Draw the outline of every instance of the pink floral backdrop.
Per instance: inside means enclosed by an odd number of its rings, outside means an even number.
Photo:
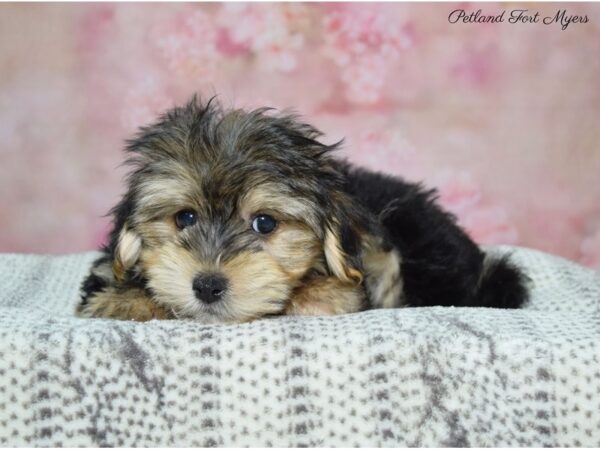
[[[58,254],[93,249],[104,241],[110,221],[104,216],[120,195],[125,168],[121,167],[123,140],[160,112],[200,91],[206,97],[217,93],[223,104],[242,107],[269,106],[292,108],[327,133],[327,142],[347,138],[342,154],[356,163],[440,187],[441,202],[458,216],[460,222],[479,243],[529,245],[600,269],[600,4],[439,3],[435,4],[288,3],[106,4],[0,4],[0,251]],[[572,24],[563,32],[559,25],[525,24],[449,24],[448,13],[457,8],[497,15],[503,9],[527,9],[551,16],[563,7],[569,14],[588,15],[588,24]]]

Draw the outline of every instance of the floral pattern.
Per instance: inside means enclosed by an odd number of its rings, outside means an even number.
[[[0,49],[0,134],[2,165],[0,169],[1,251],[61,253],[91,249],[104,241],[109,225],[108,211],[121,192],[123,141],[163,111],[199,92],[206,97],[216,94],[225,105],[248,108],[260,106],[292,108],[324,132],[327,143],[345,138],[340,155],[366,167],[416,180],[439,189],[439,199],[474,239],[483,244],[510,244],[536,247],[600,269],[600,137],[598,133],[600,69],[594,58],[600,53],[600,5],[588,4],[480,4],[286,3],[72,4],[0,5],[0,41],[12,43]],[[531,9],[550,16],[560,9],[590,18],[587,24],[571,24],[567,30],[540,24],[449,24],[448,13],[459,8],[493,14],[505,9]],[[21,29],[32,29],[23,39]]]

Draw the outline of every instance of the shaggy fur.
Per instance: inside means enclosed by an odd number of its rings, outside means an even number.
[[[154,318],[189,318],[207,322],[230,323],[283,314],[341,314],[372,308],[443,305],[517,308],[527,299],[525,277],[507,258],[495,260],[486,256],[456,224],[454,217],[436,205],[436,192],[391,176],[367,172],[334,158],[333,152],[339,145],[328,146],[317,141],[321,134],[292,115],[276,114],[265,108],[253,111],[225,110],[213,101],[204,104],[195,99],[186,106],[172,110],[128,143],[130,173],[125,194],[113,211],[114,227],[108,244],[83,284],[82,300],[76,311],[80,316],[143,320]],[[252,228],[253,219],[266,213],[276,221],[276,229],[263,235]],[[221,283],[209,302],[197,293],[208,288],[205,279]],[[192,225],[182,228],[175,218],[182,211],[190,211],[196,219]]]

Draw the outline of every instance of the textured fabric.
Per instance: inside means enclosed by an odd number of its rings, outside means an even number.
[[[530,250],[494,248],[497,252],[514,251],[514,258],[532,277],[532,302],[523,310],[441,308],[381,310],[336,317],[276,318],[235,326],[209,326],[179,321],[140,323],[73,318],[80,282],[95,254],[87,253],[60,257],[8,255],[0,256],[0,444],[4,446],[488,446],[600,446],[600,280],[598,274],[561,259]]]

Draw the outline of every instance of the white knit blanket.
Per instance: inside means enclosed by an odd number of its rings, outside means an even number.
[[[497,252],[514,251],[514,260],[526,269],[532,279],[532,302],[522,311],[438,307],[373,311],[334,317],[268,319],[237,326],[209,326],[187,321],[158,321],[139,323],[74,318],[73,313],[80,283],[96,253],[85,253],[58,257],[4,254],[0,261],[0,446],[509,446],[600,446],[600,278],[597,273],[561,259],[526,249],[495,248]]]

